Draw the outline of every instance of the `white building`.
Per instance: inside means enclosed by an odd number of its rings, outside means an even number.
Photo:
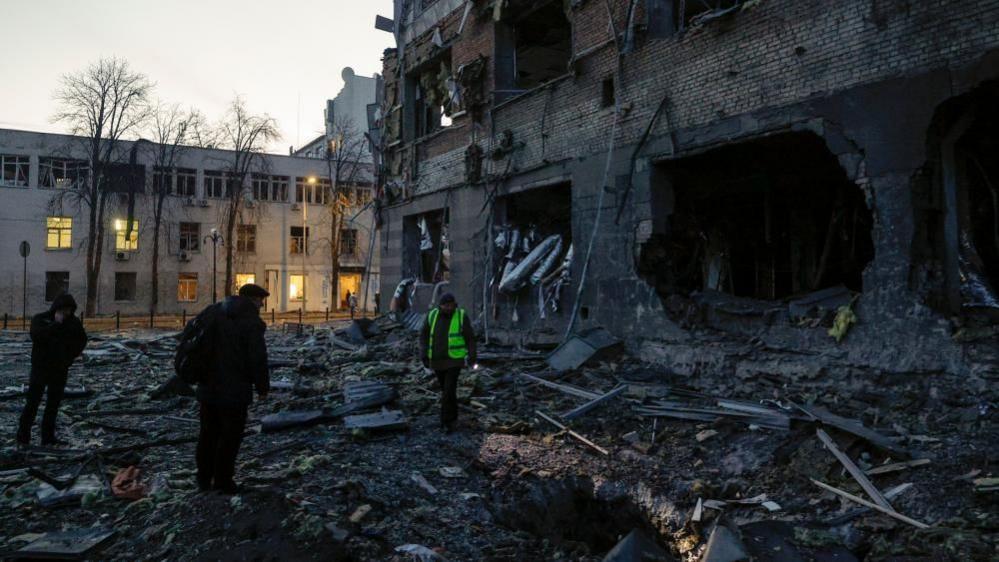
[[[344,85],[335,98],[328,100],[324,112],[325,132],[297,149],[293,150],[293,155],[310,158],[326,159],[326,149],[332,139],[345,127],[353,129],[358,136],[369,132],[371,114],[377,110],[380,77],[377,73],[372,77],[356,75],[352,68],[346,66],[341,73]],[[361,159],[367,163],[371,159],[369,143],[364,142]]]
[[[331,210],[323,203],[330,183],[325,161],[269,154],[261,156],[259,171],[246,180],[248,196],[234,238],[217,247],[217,292],[221,299],[225,277],[225,244],[234,244],[235,285],[256,282],[272,292],[266,308],[280,312],[304,309],[311,311],[344,309],[346,291],[359,295],[359,304],[374,308],[379,287],[377,243],[369,238],[372,230],[370,164],[363,180],[350,187],[352,211],[344,218],[339,279],[329,279]],[[212,302],[213,246],[208,236],[212,228],[223,230],[225,163],[229,151],[185,147],[174,169],[164,172],[155,168],[153,151],[139,148],[137,162],[146,171],[142,192],[135,197],[134,232],[126,238],[127,197],[116,194],[109,200],[105,222],[107,226],[97,300],[97,314],[144,314],[150,312],[153,238],[153,186],[165,185],[169,191],[161,222],[160,237],[158,314],[193,313]],[[42,311],[62,290],[71,292],[83,308],[86,295],[86,240],[89,229],[87,207],[79,202],[75,189],[89,174],[81,137],[0,129],[0,314],[21,315],[24,265],[18,249],[23,240],[32,247],[27,262],[27,313]],[[124,162],[134,143],[123,142],[121,149]]]

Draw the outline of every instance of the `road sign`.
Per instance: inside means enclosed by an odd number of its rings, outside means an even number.
[[[26,241],[21,241],[19,248],[20,257],[25,258],[30,255],[30,244]]]

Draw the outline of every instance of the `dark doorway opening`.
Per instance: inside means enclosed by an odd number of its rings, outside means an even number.
[[[687,295],[696,291],[718,291],[741,297],[774,300],[841,285],[853,291],[861,292],[864,267],[873,259],[872,218],[862,191],[851,181],[820,137],[811,133],[787,133],[736,144],[663,164],[658,169],[653,205],[658,223],[650,240],[642,246],[639,268],[654,284],[661,296],[676,294]]]
[[[916,229],[913,252],[913,284],[931,306],[950,312],[977,310],[999,311],[999,157],[999,104],[999,81],[991,81],[964,95],[943,103],[936,111],[928,134],[928,153],[930,157],[923,171],[914,178],[913,189]]]
[[[497,319],[513,319],[514,323],[524,318],[546,318],[563,310],[560,302],[563,291],[569,281],[572,249],[572,200],[570,183],[563,183],[524,191],[498,198],[494,208],[494,232],[491,268],[492,316]]]
[[[496,24],[495,60],[496,66],[496,101],[498,102],[568,73],[568,64],[572,54],[571,38],[572,32],[571,24],[564,13],[562,2],[552,1],[535,8],[528,2],[517,0],[510,3],[504,14],[504,19]]]
[[[403,222],[403,262],[405,277],[411,277],[422,283],[434,283],[450,280],[450,246],[448,232],[448,215],[447,208],[424,213],[406,216]]]

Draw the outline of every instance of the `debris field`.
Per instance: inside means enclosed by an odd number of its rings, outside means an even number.
[[[95,336],[73,368],[58,424],[64,448],[15,450],[13,436],[27,378],[30,343],[21,333],[0,334],[0,414],[10,434],[0,455],[0,552],[11,558],[55,556],[92,559],[307,560],[727,560],[995,560],[997,467],[996,386],[988,379],[921,373],[904,376],[862,370],[789,374],[781,372],[702,372],[681,376],[630,357],[610,335],[599,329],[577,335],[555,351],[482,346],[479,368],[463,370],[459,390],[461,416],[455,434],[439,430],[437,381],[416,360],[415,331],[385,315],[376,320],[269,331],[272,394],[253,404],[237,466],[241,494],[199,493],[195,484],[194,447],[199,427],[197,401],[171,377],[176,334],[150,331]],[[704,334],[702,345],[741,349],[743,356],[778,360],[780,352],[718,334]]]

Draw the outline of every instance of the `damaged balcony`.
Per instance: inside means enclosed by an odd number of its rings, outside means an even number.
[[[654,234],[640,249],[639,268],[673,313],[690,310],[681,303],[691,300],[707,308],[743,316],[766,316],[773,322],[789,308],[794,317],[816,306],[834,310],[863,290],[863,273],[874,256],[871,233],[873,221],[862,190],[848,178],[835,156],[831,154],[820,137],[811,133],[786,133],[727,146],[661,164],[654,174],[653,207],[656,223]]]

